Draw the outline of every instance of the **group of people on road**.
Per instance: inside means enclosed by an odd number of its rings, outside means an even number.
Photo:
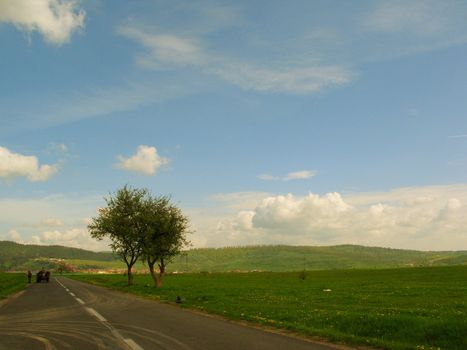
[[[48,284],[50,277],[50,271],[46,271],[43,267],[41,270],[36,273],[36,283],[41,283],[39,282],[46,281]],[[28,283],[31,283],[32,281],[32,273],[29,269],[27,274],[28,278]]]

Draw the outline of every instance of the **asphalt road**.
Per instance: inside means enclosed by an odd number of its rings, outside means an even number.
[[[190,349],[211,350],[326,350],[337,349],[333,346],[321,344],[273,333],[181,309],[175,306],[164,304],[101,288],[65,278],[51,278],[50,283],[33,284],[20,295],[0,306],[0,350],[73,349],[86,350],[91,349],[160,350],[186,350]]]

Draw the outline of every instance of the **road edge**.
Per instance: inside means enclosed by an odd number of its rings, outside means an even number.
[[[333,343],[321,337],[301,334],[285,329],[276,328],[243,320],[230,319],[224,316],[193,308],[187,307],[183,307],[179,304],[175,302],[155,298],[132,293],[127,291],[124,291],[114,288],[86,282],[68,277],[69,276],[59,276],[64,278],[68,278],[74,281],[109,290],[114,292],[132,296],[143,300],[152,301],[160,304],[167,305],[182,310],[202,316],[220,320],[238,325],[263,331],[269,333],[276,334],[300,340],[319,345],[323,345],[335,348],[337,350],[380,350],[382,349],[363,345],[351,345],[339,342]]]
[[[6,304],[11,301],[17,298],[27,291],[26,290],[28,287],[29,289],[30,284],[27,284],[25,288],[19,291],[9,295],[3,299],[0,300],[0,308],[1,308]]]

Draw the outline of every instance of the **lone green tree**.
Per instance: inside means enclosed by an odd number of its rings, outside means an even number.
[[[107,237],[111,240],[110,248],[116,253],[127,266],[128,285],[133,285],[133,279],[132,268],[141,255],[147,228],[146,224],[147,220],[145,216],[146,212],[145,203],[149,192],[145,189],[134,189],[126,185],[115,193],[105,199],[107,206],[98,210],[98,216],[91,219],[88,229],[92,237],[101,240]]]
[[[169,196],[150,197],[146,200],[147,216],[146,214],[148,228],[145,236],[142,253],[142,258],[148,265],[152,277],[156,287],[161,287],[167,264],[171,261],[172,258],[180,253],[182,249],[190,244],[187,238],[187,234],[190,233],[189,228],[189,220],[176,205],[172,204]],[[157,274],[155,267],[156,263],[159,271]]]

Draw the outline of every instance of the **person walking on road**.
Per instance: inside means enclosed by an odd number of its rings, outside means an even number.
[[[32,273],[29,269],[27,274],[28,278],[28,283],[31,283],[32,275]]]

